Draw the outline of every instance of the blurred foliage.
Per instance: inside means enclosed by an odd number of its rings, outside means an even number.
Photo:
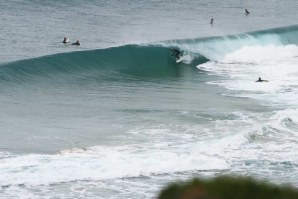
[[[258,181],[248,177],[225,176],[222,176],[211,179],[197,179],[197,178],[187,182],[182,182],[174,183],[162,190],[157,199],[298,199],[298,190],[292,187],[288,186],[280,186],[276,185],[263,181]]]

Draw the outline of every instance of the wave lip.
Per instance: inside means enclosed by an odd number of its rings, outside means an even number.
[[[293,25],[293,26],[277,28],[272,29],[264,30],[232,35],[213,37],[198,38],[181,40],[176,40],[164,42],[163,45],[168,46],[172,45],[177,46],[183,50],[196,54],[199,54],[205,57],[209,60],[214,61],[222,61],[226,55],[236,51],[245,47],[258,46],[267,46],[271,45],[278,46],[294,45],[298,45],[298,25]]]

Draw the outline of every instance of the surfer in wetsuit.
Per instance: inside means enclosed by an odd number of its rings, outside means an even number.
[[[77,42],[71,44],[71,45],[75,45],[79,46],[80,44],[79,40],[75,41]]]
[[[247,15],[251,14],[250,13],[246,8],[244,14]]]
[[[181,53],[180,50],[173,48],[170,49],[172,53],[171,56],[173,56],[177,59],[179,59],[181,57]]]
[[[214,25],[213,24],[214,19],[212,18],[211,17],[210,25]]]
[[[63,44],[69,43],[69,39],[66,37],[65,36],[62,43],[65,43]]]
[[[260,76],[256,82],[268,82],[268,80],[262,80]]]

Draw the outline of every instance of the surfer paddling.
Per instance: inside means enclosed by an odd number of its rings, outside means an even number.
[[[62,43],[64,44],[68,44],[70,42],[68,38],[66,37],[65,36]],[[79,40],[78,40],[75,42],[70,44],[73,45],[79,46],[80,44]]]
[[[79,40],[75,41],[77,42],[70,44],[73,45],[79,46],[80,44]]]
[[[256,82],[268,82],[268,80],[262,80],[260,76]]]

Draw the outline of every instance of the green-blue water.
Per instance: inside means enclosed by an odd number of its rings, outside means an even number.
[[[0,198],[155,198],[161,187],[173,181],[198,176],[210,177],[221,174],[238,174],[252,176],[278,183],[288,183],[298,187],[298,147],[297,142],[298,120],[297,113],[298,48],[297,3],[293,1],[280,2],[264,1],[237,2],[233,1],[220,2],[172,1],[61,1],[41,2],[29,0],[21,1],[0,2],[1,47],[0,82]],[[179,64],[171,54],[170,48],[178,48],[183,55]],[[66,35],[72,42],[79,39],[82,46],[63,45],[62,40]],[[252,13],[248,16],[241,14],[246,7]],[[259,76],[270,82],[255,83]],[[209,23],[211,16],[215,19],[212,27]]]

